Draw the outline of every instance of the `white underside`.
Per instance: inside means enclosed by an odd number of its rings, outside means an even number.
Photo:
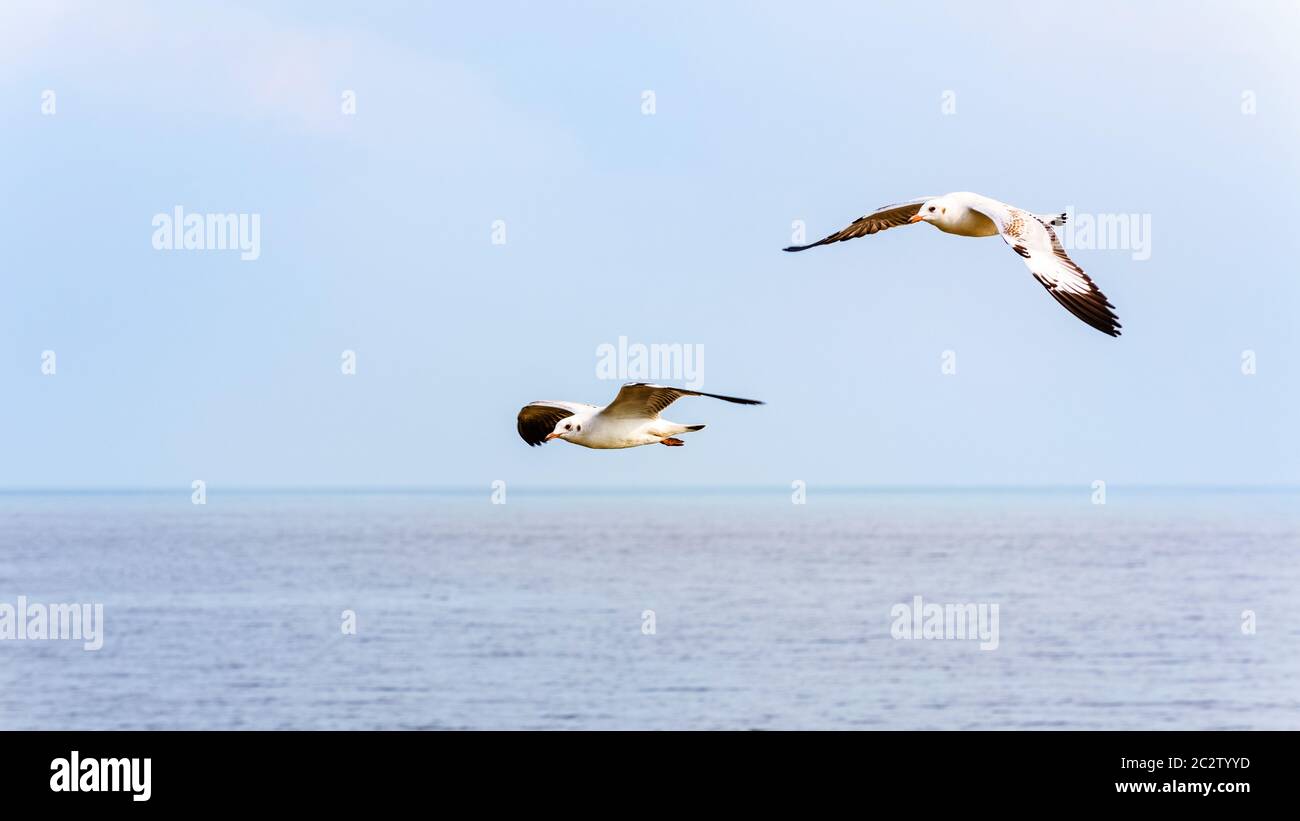
[[[985,237],[998,235],[999,231],[995,223],[985,215],[968,208],[963,208],[956,214],[949,213],[943,221],[936,220],[931,222],[936,228],[947,233],[970,237]]]
[[[564,441],[594,449],[619,449],[659,443],[666,438],[688,432],[688,426],[662,419],[608,418],[597,413],[580,420],[577,416],[564,420],[582,427],[581,431],[567,433],[561,437]]]

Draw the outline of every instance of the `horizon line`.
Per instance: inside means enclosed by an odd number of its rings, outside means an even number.
[[[205,489],[229,494],[332,495],[465,495],[492,492],[492,482],[469,485],[223,485],[209,482]],[[1030,484],[925,484],[873,485],[805,483],[805,487],[819,492],[900,494],[926,493],[1086,492],[1092,489],[1091,481],[1076,484],[1058,483]],[[604,486],[580,485],[513,485],[506,483],[510,491],[542,494],[721,493],[785,493],[792,489],[792,484],[640,485]],[[191,494],[192,484],[175,485],[32,487],[0,487],[0,495],[18,496],[63,495],[152,495]],[[1107,482],[1106,487],[1142,491],[1220,492],[1300,492],[1300,484],[1288,483],[1232,484]]]

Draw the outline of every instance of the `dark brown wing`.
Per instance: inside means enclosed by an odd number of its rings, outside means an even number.
[[[807,245],[785,247],[783,251],[794,252],[827,244],[868,235],[894,227],[905,225],[919,212],[921,205],[935,197],[926,197],[903,203],[899,203],[885,206],[856,220],[847,227],[816,242]]]
[[[517,420],[517,429],[522,439],[531,446],[543,445],[548,435],[553,432],[559,421],[575,414],[573,410],[546,402],[535,402],[525,406],[520,410]]]

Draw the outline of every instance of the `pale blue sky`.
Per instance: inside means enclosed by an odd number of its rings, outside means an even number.
[[[909,3],[397,4],[329,4],[6,4],[0,12],[0,133],[5,251],[0,302],[0,487],[297,485],[562,486],[817,484],[1290,483],[1300,481],[1297,238],[1292,222],[1300,206],[1299,7],[1293,3],[1009,4]],[[1073,255],[1117,305],[1125,336],[1107,339],[1057,307],[1000,239],[957,239],[921,225],[797,255],[780,253],[797,218],[817,237],[886,202],[955,190],[974,190],[1034,210],[1150,214],[1152,258],[1136,263],[1125,250],[1078,250]],[[669,418],[710,426],[682,447],[597,452],[558,443],[530,450],[513,431],[518,406],[542,397],[604,403],[618,386],[595,379],[596,347],[619,339],[705,346],[705,389],[768,400],[760,409],[685,399]],[[179,205],[194,211],[260,213],[262,258],[242,263],[236,253],[153,251],[151,217]],[[357,351],[358,375],[340,375],[342,350]],[[41,351],[57,352],[58,375],[41,375]],[[340,113],[342,90],[356,90],[356,116]],[[942,351],[957,352],[957,375],[940,374]],[[1257,352],[1258,374],[1241,375],[1244,349]],[[507,221],[507,245],[489,242],[495,219]],[[640,113],[644,89],[656,92],[656,114]],[[41,114],[43,90],[56,92],[56,114]],[[1257,114],[1242,113],[1244,91],[1255,95]],[[951,89],[957,113],[940,110]]]

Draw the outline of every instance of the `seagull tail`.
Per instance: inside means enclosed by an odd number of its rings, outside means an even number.
[[[1047,225],[1057,227],[1065,225],[1068,219],[1068,212],[1063,212],[1058,215],[1035,215],[1037,219]]]

